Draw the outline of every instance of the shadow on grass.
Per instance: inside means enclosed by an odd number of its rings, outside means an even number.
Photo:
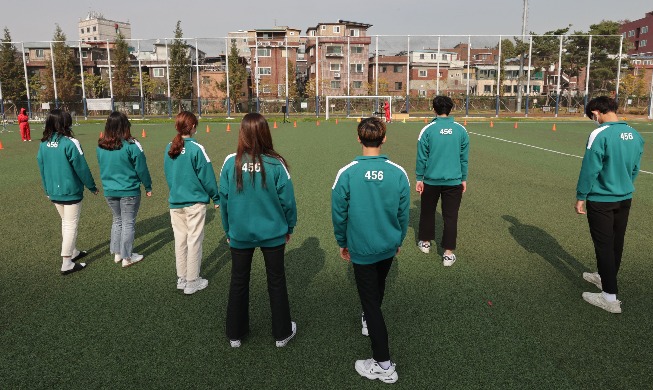
[[[204,277],[210,280],[214,276],[226,265],[230,262],[231,258],[230,250],[227,241],[226,235],[223,235],[218,242],[218,246],[212,251],[210,255],[203,259],[201,269],[202,267],[202,273]]]
[[[169,211],[156,216],[142,220],[137,219],[135,228],[136,238],[148,235],[152,233],[158,233],[133,248],[134,252],[142,254],[146,256],[154,253],[170,242],[174,240],[174,236],[172,231]],[[110,238],[88,250],[90,256],[86,263],[91,263],[103,257],[108,257],[109,253]],[[111,225],[109,224],[107,233],[107,237],[110,237],[110,233]],[[207,223],[214,217],[207,214]],[[99,253],[97,252],[105,248],[107,252]]]
[[[515,217],[503,214],[502,218],[512,224],[508,229],[510,233],[518,244],[531,253],[535,253],[544,259],[569,280],[575,284],[582,284],[580,276],[589,269],[568,253],[558,242],[555,238],[539,227],[523,224]]]
[[[287,252],[285,255],[285,261],[288,289],[294,291],[301,292],[306,291],[313,280],[323,268],[325,264],[326,254],[325,250],[321,247],[318,238],[314,237],[309,237],[304,241],[300,247]]]
[[[421,200],[416,200],[413,202],[414,206],[410,209],[409,220],[409,227],[413,228],[414,234],[414,245],[416,245],[419,240],[419,228],[421,205]],[[435,238],[434,247],[432,246],[431,250],[435,249],[436,253],[442,253],[443,249],[440,244],[441,239],[443,232],[443,220],[440,212],[436,212],[435,217]]]

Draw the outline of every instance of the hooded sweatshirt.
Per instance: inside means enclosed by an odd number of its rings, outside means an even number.
[[[29,129],[29,124],[28,122],[29,118],[27,114],[26,116],[26,110],[25,108],[21,108],[20,113],[17,118],[19,125],[20,129],[22,130]]]
[[[142,183],[148,193],[152,190],[152,182],[143,149],[140,143],[134,139],[122,141],[122,148],[115,150],[107,150],[97,146],[97,156],[100,169],[100,174],[105,197],[125,197],[140,196],[140,185]]]

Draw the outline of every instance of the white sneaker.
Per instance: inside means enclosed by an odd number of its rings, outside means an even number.
[[[601,308],[611,313],[621,313],[620,301],[610,302],[605,299],[602,292],[597,293],[583,292],[582,297],[585,301],[593,305]]]
[[[361,322],[362,328],[361,332],[363,336],[369,336],[368,328],[367,325],[364,313],[362,313],[361,316]]]
[[[602,291],[602,285],[601,278],[598,272],[594,273],[584,272],[582,275],[584,280],[593,284]]]
[[[188,281],[186,282],[186,286],[184,288],[184,294],[185,294],[189,295],[194,293],[207,287],[208,285],[208,280],[199,277],[193,281]]]
[[[239,340],[230,340],[230,346],[233,348],[239,348],[241,345],[241,341]]]
[[[137,253],[133,252],[130,259],[122,259],[122,268],[126,268],[131,266],[136,263],[141,261],[144,257],[144,256]]]
[[[443,255],[443,265],[448,267],[453,265],[455,263],[456,259],[455,253],[454,255],[453,253],[450,255]]]
[[[419,241],[417,245],[420,251],[427,254],[430,252],[430,247],[431,245],[429,241]]]
[[[122,260],[122,258],[120,254],[114,254],[114,263],[116,263],[116,264],[121,262]]]
[[[177,283],[177,289],[182,290],[183,290],[186,288],[187,282],[185,278],[178,278]]]
[[[362,376],[372,380],[377,379],[385,383],[395,383],[398,379],[398,375],[396,371],[396,364],[392,362],[390,367],[387,370],[382,368],[375,359],[368,359],[366,360],[357,360],[355,364],[355,368],[358,373]]]
[[[291,326],[292,332],[290,336],[289,336],[285,339],[280,341],[276,341],[276,347],[285,347],[290,340],[296,335],[297,327],[296,323],[293,321],[291,321]]]

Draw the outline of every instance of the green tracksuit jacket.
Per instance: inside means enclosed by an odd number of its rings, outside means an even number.
[[[639,171],[641,158],[643,151],[644,140],[638,132],[624,122],[606,122],[592,132],[589,137],[584,155],[577,185],[577,199],[601,202],[616,202],[632,198],[634,190],[634,181]]]
[[[51,201],[58,202],[82,201],[83,197],[84,185],[92,192],[96,192],[97,188],[87,163],[80,143],[76,138],[53,135],[50,139],[41,143],[38,150],[37,159],[45,192]]]
[[[437,117],[430,123],[423,128],[419,135],[417,145],[416,172],[416,180],[432,185],[456,186],[467,180],[468,166],[469,139],[466,129],[454,120],[452,116],[446,117]]]
[[[104,194],[107,197],[127,197],[140,196],[140,186],[142,182],[147,192],[152,191],[152,182],[146,161],[146,158],[141,145],[137,140],[133,139],[129,141],[123,140],[121,149],[113,150],[106,150],[97,146],[97,155]]]
[[[285,243],[287,234],[292,234],[297,221],[297,212],[293,185],[289,172],[282,162],[276,158],[263,155],[262,158],[266,176],[266,188],[262,184],[261,166],[257,163],[250,162],[248,156],[244,156],[240,167],[235,167],[236,154],[232,154],[226,157],[221,171],[219,187],[220,191],[220,205],[223,228],[233,248],[244,249],[258,247],[275,247]],[[243,185],[241,192],[237,190],[235,169],[242,169]]]
[[[386,155],[378,156],[360,156],[339,171],[332,188],[332,219],[336,241],[341,248],[348,248],[353,263],[360,264],[370,264],[393,257],[405,238],[408,226],[410,203],[410,190],[409,180],[405,171],[401,166],[390,161]]]
[[[172,144],[170,143],[166,148],[164,160],[164,170],[168,186],[170,191],[169,198],[169,208],[174,209],[188,207],[198,203],[208,204],[212,199],[214,204],[218,204],[219,200],[218,189],[216,181],[216,177],[210,159],[205,150],[204,147],[191,138],[184,138],[184,147],[180,155],[173,159],[167,154]]]

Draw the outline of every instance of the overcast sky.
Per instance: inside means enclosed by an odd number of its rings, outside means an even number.
[[[52,38],[56,22],[60,25],[70,41],[78,39],[77,23],[91,10],[103,13],[106,19],[131,22],[132,38],[159,38],[172,37],[177,19],[181,20],[184,37],[223,37],[231,31],[286,25],[305,31],[321,22],[334,22],[341,19],[372,24],[369,35],[429,35],[460,34],[521,35],[523,0],[464,0],[460,1],[416,0],[332,0],[318,2],[314,0],[271,1],[254,0],[244,1],[194,0],[176,2],[143,0],[78,1],[70,0],[57,2],[40,0],[26,2],[5,0],[0,8],[0,28],[8,27],[14,41],[44,41]],[[572,30],[586,31],[590,25],[605,20],[641,19],[646,12],[653,11],[653,2],[646,0],[530,0],[527,31],[540,33],[572,25]]]

